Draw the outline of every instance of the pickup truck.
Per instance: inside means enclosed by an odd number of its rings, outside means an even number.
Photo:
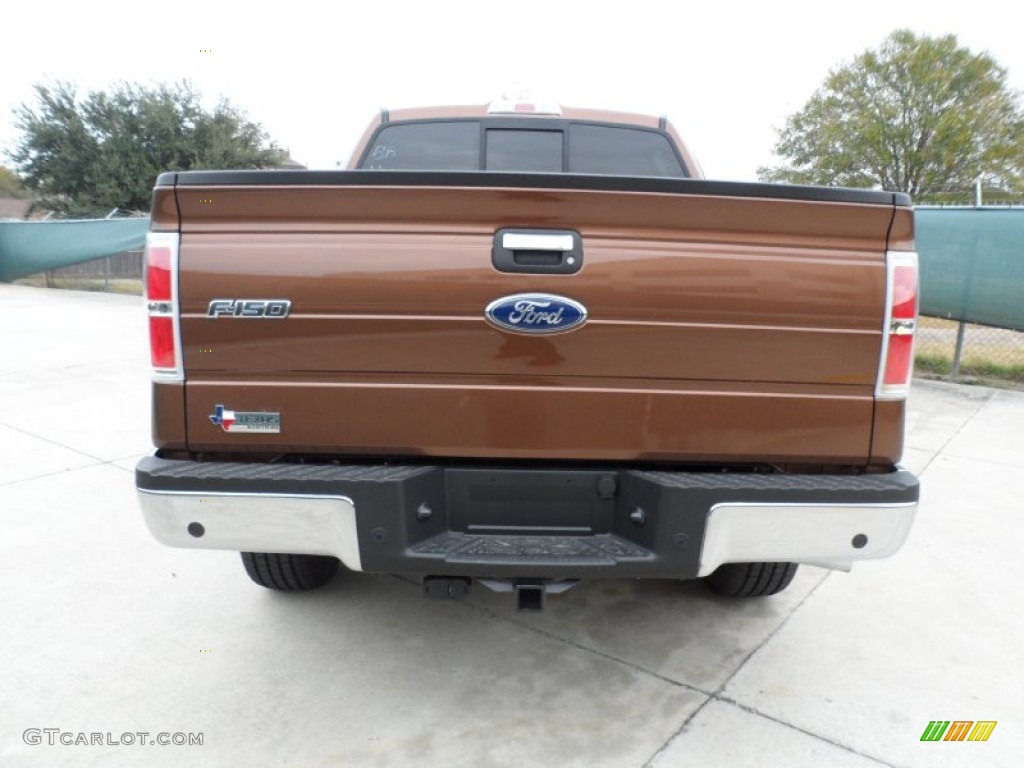
[[[917,261],[911,203],[905,193],[709,181],[665,118],[524,104],[383,111],[362,136],[347,170],[193,171],[161,174],[154,192],[145,281],[151,347],[154,454],[137,463],[136,483],[147,528],[164,545],[239,551],[249,577],[267,589],[300,590],[324,585],[341,565],[355,571],[415,575],[433,598],[464,598],[473,582],[513,594],[520,610],[540,610],[546,596],[586,578],[700,579],[728,596],[766,596],[786,588],[799,564],[847,570],[855,560],[888,557],[905,542],[916,511],[920,486],[900,464],[917,310]]]

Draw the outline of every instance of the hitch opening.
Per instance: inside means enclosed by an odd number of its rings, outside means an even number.
[[[579,583],[578,579],[522,579],[518,580],[506,579],[480,578],[479,583],[493,591],[501,593],[513,593],[517,610],[527,612],[539,612],[544,610],[547,594],[560,594],[567,591]]]
[[[516,583],[514,587],[515,593],[516,607],[519,612],[540,612],[544,610],[546,589],[544,583]]]

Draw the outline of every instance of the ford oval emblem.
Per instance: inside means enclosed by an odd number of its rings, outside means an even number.
[[[542,335],[568,332],[584,325],[587,319],[587,309],[577,301],[556,295],[539,293],[522,293],[499,298],[488,305],[485,310],[485,319],[499,329],[516,333]]]

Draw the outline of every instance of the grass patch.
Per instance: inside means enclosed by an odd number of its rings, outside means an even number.
[[[962,383],[973,383],[997,386],[1009,386],[1019,387],[1024,386],[1024,365],[1000,363],[975,357],[961,360],[958,381]],[[915,355],[915,374],[927,378],[948,378],[952,372],[952,357],[927,353]]]
[[[1005,365],[989,361],[973,360],[962,361],[960,370],[962,374],[988,379],[1000,379],[1024,385],[1024,365]]]
[[[952,370],[952,360],[942,355],[932,354],[928,353],[922,354],[920,353],[915,356],[915,374],[928,374],[934,376],[948,376]]]

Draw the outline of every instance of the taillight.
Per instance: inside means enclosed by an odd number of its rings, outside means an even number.
[[[161,372],[172,371],[176,368],[176,359],[173,324],[175,318],[164,316],[149,316],[149,323],[151,364],[155,371]]]
[[[175,233],[148,233],[145,254],[145,274],[146,304],[149,317],[149,332],[151,364],[154,376],[163,380],[182,380],[181,350],[178,320],[177,271],[179,236]]]
[[[913,366],[913,351],[918,309],[918,255],[913,252],[888,252],[887,257],[886,305],[883,345],[876,396],[888,399],[904,399],[909,389]]]
[[[149,301],[163,301],[168,302],[172,301],[171,284],[171,247],[157,245],[147,247],[146,258],[146,296]]]

